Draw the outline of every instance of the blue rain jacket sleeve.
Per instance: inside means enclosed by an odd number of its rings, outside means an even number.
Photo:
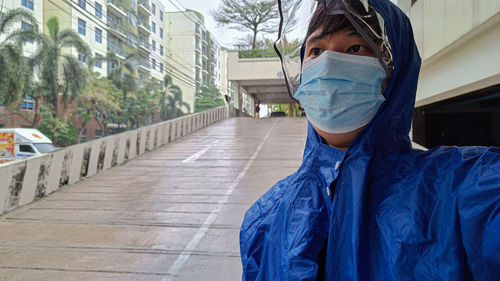
[[[240,244],[243,266],[243,280],[316,280],[318,265],[318,259],[327,237],[331,201],[328,194],[329,185],[335,178],[338,173],[334,168],[335,164],[343,159],[344,153],[322,144],[319,136],[309,124],[309,136],[301,167],[297,172],[277,183],[252,206],[247,212],[240,232]]]
[[[408,17],[388,0],[371,0],[370,3],[383,17],[393,54],[394,69],[384,93],[386,100],[370,123],[355,139],[345,154],[324,144],[310,125],[302,164],[298,171],[275,185],[247,211],[240,233],[240,246],[243,269],[243,280],[326,280],[330,281],[411,280],[483,280],[500,281],[500,149],[493,147],[440,147],[425,151],[413,149],[409,137],[419,71],[421,63]]]

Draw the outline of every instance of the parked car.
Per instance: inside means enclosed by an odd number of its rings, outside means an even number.
[[[276,112],[271,112],[270,117],[286,117],[286,113],[282,111],[274,111]]]
[[[2,128],[0,131],[0,160],[4,162],[44,154],[56,150],[51,140],[44,135],[39,130],[28,128]]]

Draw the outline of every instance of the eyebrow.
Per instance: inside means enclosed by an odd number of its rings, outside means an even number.
[[[306,40],[306,43],[312,43],[318,41],[322,39],[327,35],[330,35],[331,33],[322,34],[322,33],[317,35],[311,36]],[[356,37],[363,38],[358,31],[354,29],[355,30],[351,30],[347,35],[349,37]],[[336,33],[335,31],[334,33]]]

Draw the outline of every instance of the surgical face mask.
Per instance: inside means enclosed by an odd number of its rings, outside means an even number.
[[[382,94],[382,84],[387,74],[377,58],[345,54],[327,50],[314,60],[306,62],[303,66],[301,83],[294,96],[302,105],[310,122],[319,129],[327,133],[338,134],[350,132],[367,125],[374,116],[385,99]]]

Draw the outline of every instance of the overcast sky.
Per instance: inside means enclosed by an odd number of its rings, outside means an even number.
[[[210,10],[216,9],[222,0],[203,0],[205,1],[197,0],[161,0],[165,6],[167,11],[178,11],[185,8],[188,9],[195,10],[203,14],[205,18],[205,25],[211,33],[215,35],[216,39],[225,47],[232,48],[235,43],[237,43],[239,38],[244,37],[242,32],[231,29],[218,26],[210,14]],[[299,26],[304,26],[308,20],[305,16],[303,19],[299,19],[300,23]],[[267,34],[266,37],[269,38],[276,39],[276,34]],[[311,0],[302,0],[310,6]],[[305,9],[302,14],[307,15],[307,10]]]

